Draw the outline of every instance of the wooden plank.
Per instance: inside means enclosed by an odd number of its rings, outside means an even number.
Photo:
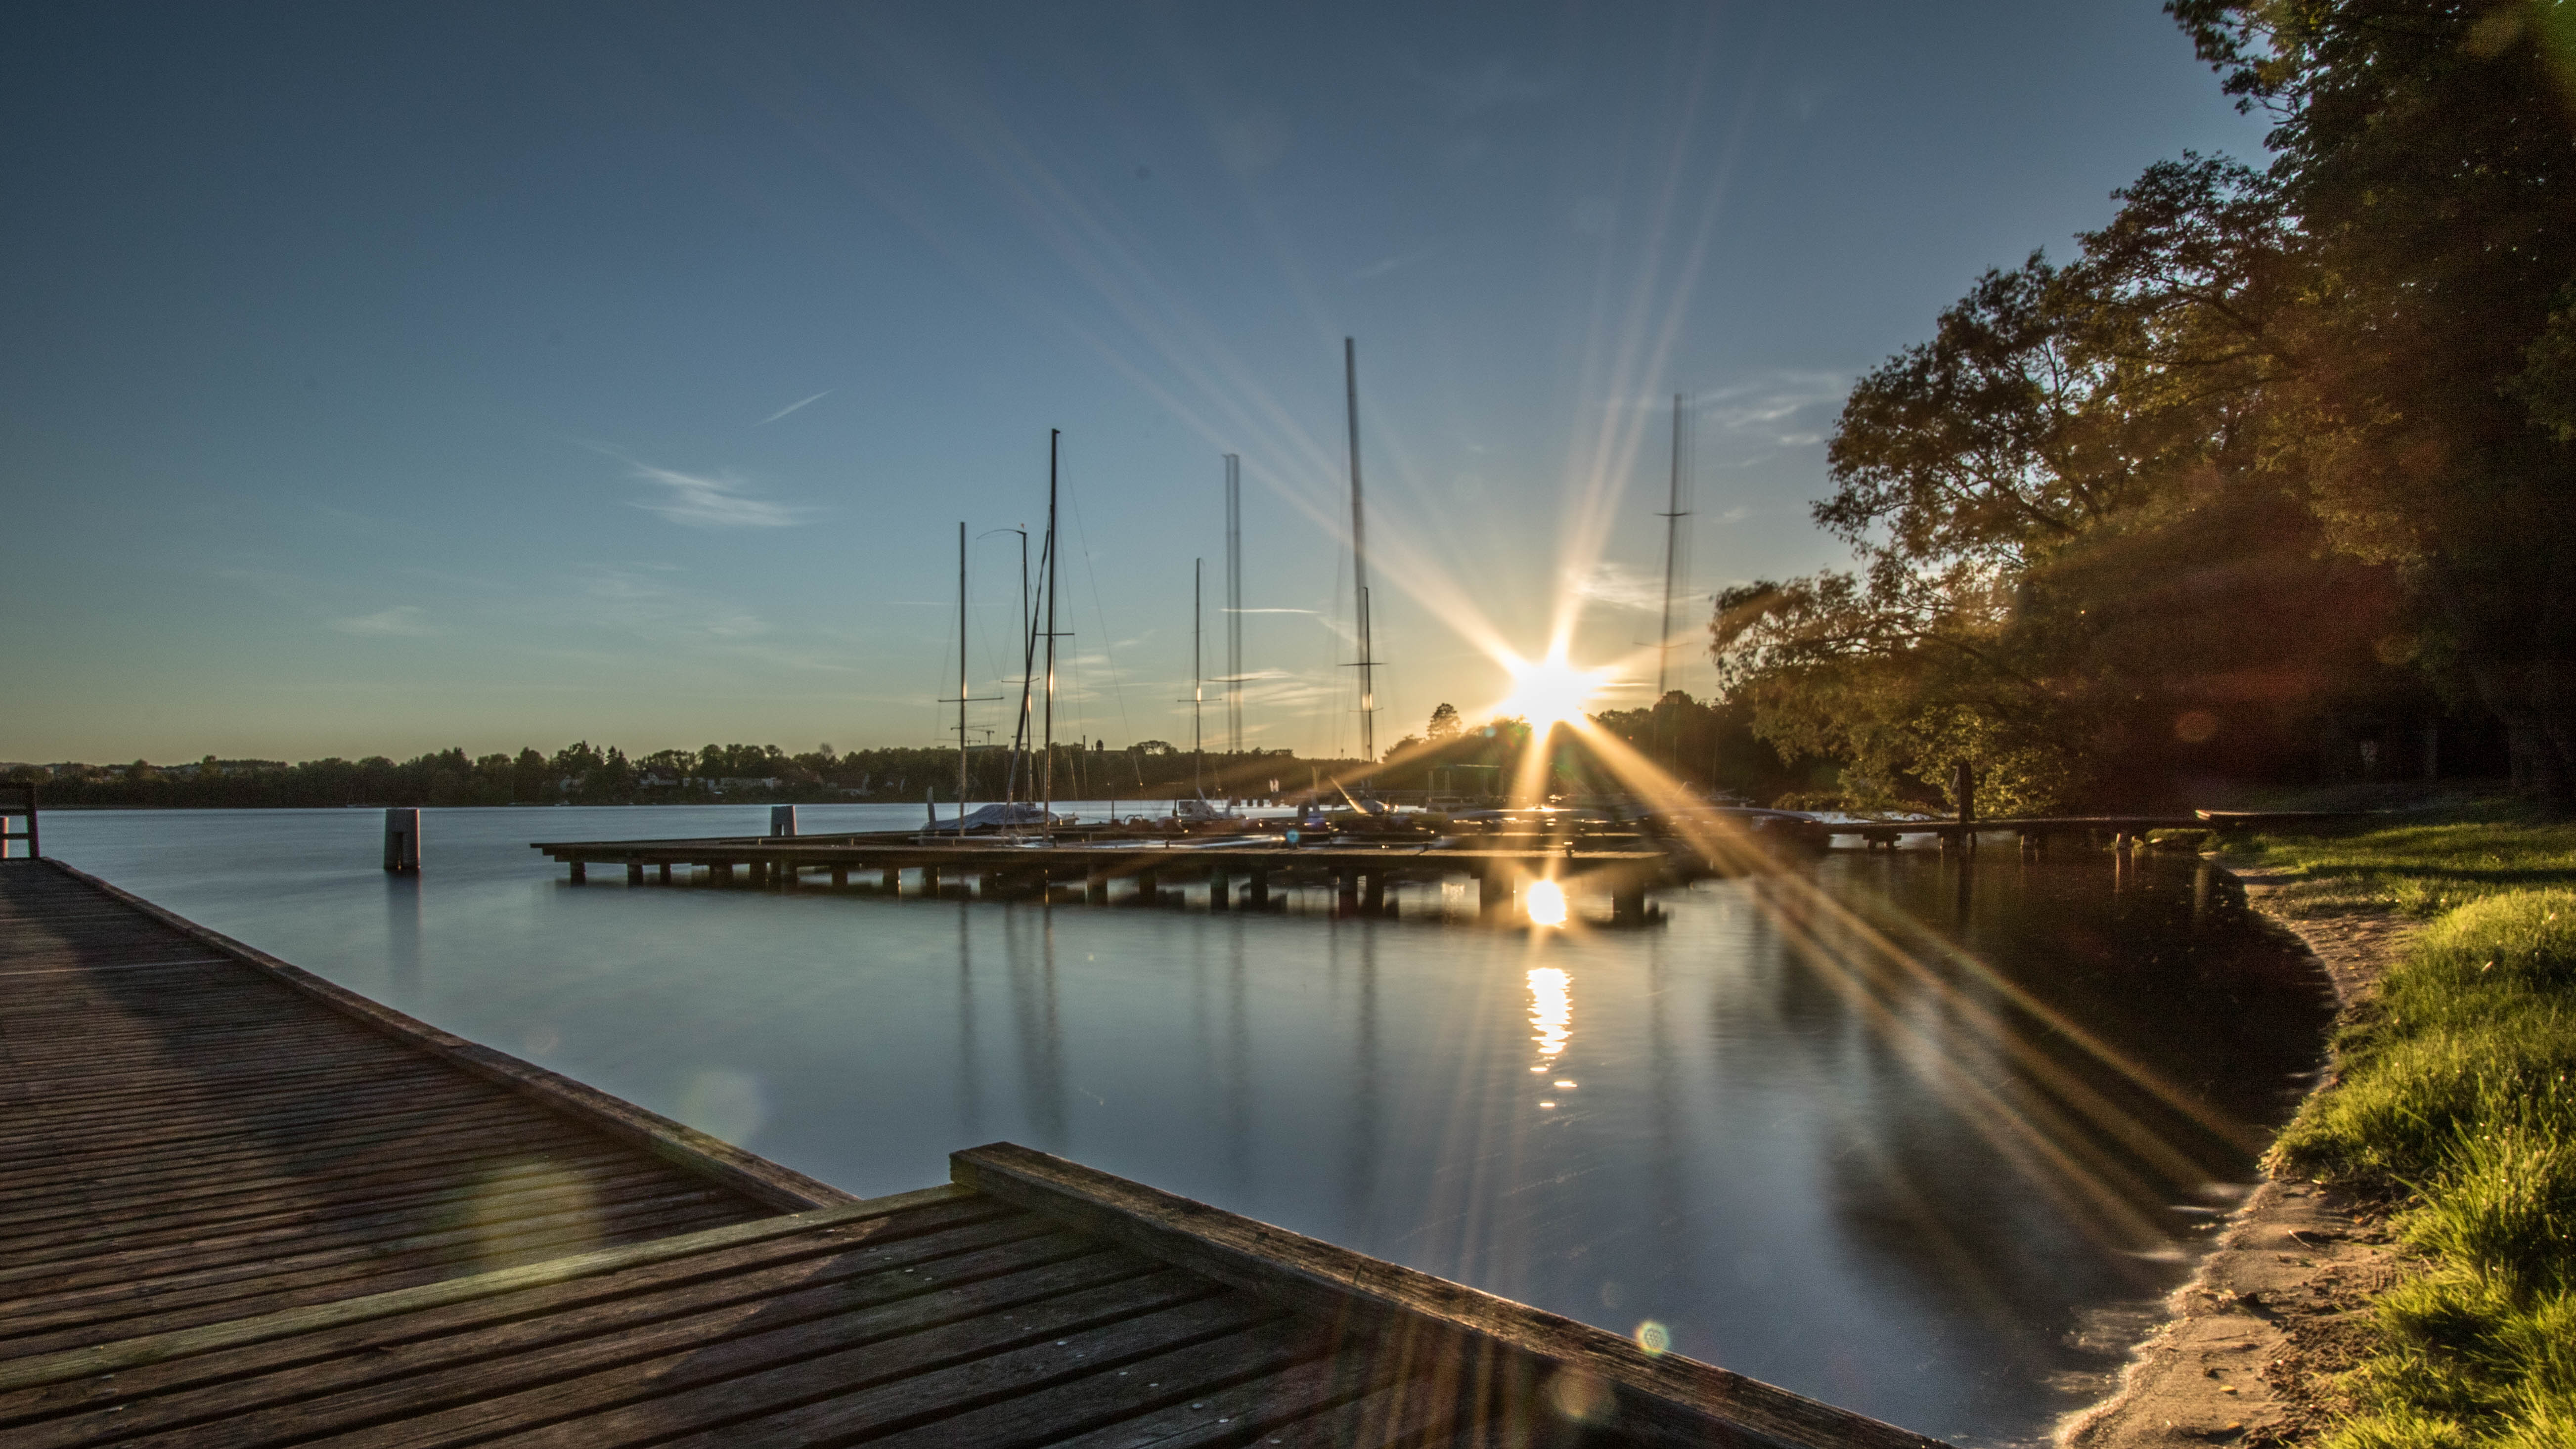
[[[759,1340],[756,1352],[793,1353],[798,1334],[846,1337],[867,1307],[920,1316],[941,1285],[980,1285],[993,1293],[1076,1287],[1133,1276],[1146,1265],[1103,1252],[1098,1245],[1060,1232],[942,1257],[938,1240],[922,1240],[911,1253],[851,1251],[780,1264],[761,1274],[724,1274],[653,1293],[623,1294],[566,1310],[529,1316],[520,1297],[479,1304],[486,1321],[470,1332],[424,1336],[409,1317],[389,1326],[402,1331],[372,1348],[275,1372],[212,1381],[185,1392],[135,1396],[128,1381],[106,1385],[125,1408],[109,1419],[92,1382],[57,1386],[74,1412],[11,1429],[12,1449],[63,1449],[111,1435],[186,1429],[189,1442],[252,1444],[352,1431],[391,1418],[414,1420],[585,1374],[605,1375],[639,1360]],[[904,1268],[906,1263],[926,1263],[937,1275]]]
[[[308,1163],[323,1163],[375,1147],[397,1148],[407,1135],[422,1137],[481,1129],[498,1135],[518,1128],[530,1146],[567,1140],[500,1103],[486,1108],[451,1112],[432,1107],[418,1113],[384,1114],[337,1123],[308,1124],[296,1142],[294,1156]],[[173,1162],[164,1181],[279,1162],[284,1146],[231,1134],[208,1134],[191,1142],[185,1155],[166,1150],[178,1144],[163,1144],[160,1160]],[[103,1191],[129,1176],[151,1179],[155,1151],[126,1151],[103,1145],[63,1147],[50,1155],[61,1165],[52,1171],[70,1180],[89,1172]]]
[[[339,1178],[264,1185],[265,1190],[164,1206],[160,1199],[81,1219],[53,1219],[49,1231],[0,1231],[0,1284],[16,1281],[46,1264],[76,1260],[112,1241],[121,1252],[247,1240],[279,1232],[303,1238],[316,1231],[347,1232],[369,1218],[408,1218],[467,1206],[485,1218],[502,1205],[529,1194],[558,1198],[569,1193],[612,1195],[629,1188],[645,1190],[669,1180],[658,1166],[623,1153],[600,1152],[576,1161],[525,1159],[482,1167],[470,1175],[386,1171],[352,1183]],[[141,1212],[143,1205],[162,1207],[157,1213]]]
[[[1384,1375],[1366,1352],[1347,1351],[1326,1357],[1305,1360],[1234,1383],[1178,1395],[1160,1394],[1157,1379],[1144,1373],[1145,1366],[1114,1371],[1150,1386],[1140,1394],[1131,1387],[1127,1414],[1101,1427],[1057,1441],[1058,1449],[1203,1449],[1242,1443],[1248,1437],[1281,1430],[1357,1400],[1381,1387]]]
[[[363,1241],[428,1222],[470,1215],[479,1233],[492,1234],[520,1221],[599,1213],[601,1205],[698,1200],[717,1189],[705,1186],[675,1192],[670,1176],[630,1157],[623,1160],[625,1170],[461,1182],[449,1177],[415,1182],[410,1191],[321,1203],[234,1220],[195,1219],[179,1222],[160,1235],[115,1230],[103,1243],[100,1235],[84,1235],[49,1245],[9,1245],[9,1262],[0,1268],[0,1293],[22,1292],[39,1285],[47,1292],[62,1292],[86,1282],[155,1276],[160,1269],[271,1257],[276,1249],[336,1240]]]
[[[1452,1434],[1462,1418],[1458,1396],[1434,1378],[1421,1377],[1401,1380],[1304,1419],[1268,1427],[1258,1441],[1262,1449],[1280,1445],[1288,1449],[1376,1449],[1453,1442]],[[1718,1436],[1706,1442],[1723,1446],[1734,1441]]]
[[[986,1404],[869,1442],[880,1449],[928,1449],[964,1443],[995,1449],[1054,1444],[1135,1418],[1140,1411],[1161,1407],[1168,1416],[1188,1416],[1238,1439],[1248,1430],[1257,1397],[1245,1380],[1265,1380],[1324,1354],[1323,1331],[1309,1319],[1275,1318],[1256,1326],[1095,1370],[1082,1376]]]
[[[634,1325],[830,1285],[872,1273],[911,1271],[913,1284],[968,1282],[1099,1253],[1099,1247],[1016,1211],[996,1219],[932,1222],[924,1232],[905,1231],[905,1218],[938,1216],[916,1212],[858,1222],[812,1226],[781,1238],[711,1247],[707,1252],[607,1266],[560,1281],[537,1282],[540,1267],[484,1276],[470,1297],[458,1297],[457,1280],[381,1296],[378,1302],[406,1297],[427,1305],[355,1320],[337,1304],[271,1317],[322,1321],[318,1328],[0,1394],[0,1425],[20,1425],[94,1409],[109,1391],[129,1402],[125,1426],[192,1423],[488,1360],[516,1360],[538,1349],[608,1336]],[[514,1365],[464,1377],[476,1392],[491,1392]],[[416,1411],[433,1406],[414,1382],[405,1401]],[[515,1288],[495,1286],[512,1275],[523,1279]]]
[[[757,1304],[666,1323],[647,1333],[580,1341],[509,1364],[499,1390],[477,1379],[505,1366],[464,1371],[435,1398],[453,1397],[447,1408],[416,1413],[421,1385],[410,1382],[288,1405],[205,1428],[192,1442],[219,1449],[263,1443],[317,1425],[400,1412],[400,1419],[321,1438],[317,1444],[364,1444],[373,1449],[434,1449],[558,1426],[555,1442],[605,1445],[862,1385],[905,1379],[931,1368],[976,1358],[994,1346],[1058,1336],[1108,1315],[1126,1316],[1206,1295],[1205,1284],[1117,1253],[1094,1253],[1042,1268],[922,1294],[884,1283],[854,1311],[761,1331]]]
[[[1206,1286],[1174,1272],[1160,1304],[1138,1311],[1139,1295],[1103,1289],[1053,1300],[1026,1315],[1017,1340],[993,1338],[991,1326],[973,1321],[908,1337],[865,1356],[843,1353],[495,1441],[496,1449],[539,1449],[666,1443],[673,1449],[799,1449],[862,1429],[878,1435],[942,1419],[979,1405],[1259,1323],[1277,1311],[1241,1294],[1206,1297]],[[1028,1327],[1050,1324],[1031,1337]]]
[[[605,1215],[569,1214],[545,1224],[517,1224],[505,1240],[469,1229],[425,1233],[331,1248],[286,1259],[229,1263],[208,1270],[0,1303],[0,1355],[32,1355],[259,1313],[363,1292],[365,1283],[394,1286],[453,1275],[462,1264],[512,1265],[586,1250],[602,1243],[719,1225],[726,1217],[699,1204],[646,1204]]]
[[[1572,1368],[1598,1379],[1607,1398],[1608,1421],[1624,1436],[1652,1443],[1705,1443],[1711,1436],[1758,1437],[1793,1446],[1865,1446],[1869,1449],[1930,1449],[1938,1442],[1676,1354],[1652,1354],[1619,1335],[1011,1144],[996,1144],[952,1155],[953,1180],[1153,1256],[1261,1295],[1292,1309],[1376,1338],[1427,1336],[1471,1356],[1482,1343],[1529,1359],[1534,1382]]]
[[[802,1235],[840,1231],[899,1214],[960,1204],[988,1214],[996,1204],[950,1184],[931,1188],[616,1247],[414,1287],[45,1356],[0,1361],[0,1393],[150,1365],[410,1314],[498,1295],[536,1289],[587,1276],[638,1269]],[[956,1218],[944,1215],[934,1221],[937,1227],[952,1226]]]

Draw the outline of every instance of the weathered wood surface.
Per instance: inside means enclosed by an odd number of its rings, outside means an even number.
[[[775,1214],[779,1207],[545,1102],[459,1069],[434,1043],[386,1029],[386,1022],[334,1010],[273,972],[45,861],[0,864],[0,1223],[0,1355],[20,1356],[218,1321]]]
[[[0,1443],[37,1449],[102,1444],[456,1446],[746,1445],[1435,1446],[1622,1444],[1935,1449],[1931,1441],[1535,1310],[1007,1144],[957,1154],[951,1185],[865,1202],[382,1008],[49,862],[0,866],[0,1372]],[[802,1193],[826,1204],[781,1214]]]

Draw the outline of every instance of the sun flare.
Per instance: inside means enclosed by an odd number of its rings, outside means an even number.
[[[1512,690],[1501,706],[1503,713],[1524,718],[1536,729],[1582,720],[1594,696],[1601,690],[1605,671],[1578,669],[1569,663],[1561,647],[1540,661],[1505,660],[1513,678]]]
[[[1546,926],[1562,926],[1566,921],[1568,913],[1567,903],[1561,887],[1555,881],[1542,879],[1532,883],[1526,893],[1526,908],[1529,919],[1535,924]],[[1540,973],[1532,972],[1532,980],[1537,980]]]

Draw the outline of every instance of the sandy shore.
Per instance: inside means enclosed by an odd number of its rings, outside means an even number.
[[[2194,1279],[2168,1299],[2169,1321],[2140,1345],[2111,1397],[2063,1421],[2056,1438],[2068,1449],[2132,1449],[2213,1443],[2294,1444],[2311,1439],[2330,1413],[2322,1380],[2354,1362],[2363,1339],[2358,1309],[2395,1279],[2395,1255],[2376,1216],[2337,1193],[2303,1181],[2270,1181],[2245,1201]],[[2375,993],[2379,979],[2420,923],[2385,913],[2348,913],[2293,920],[2265,908],[2289,873],[2235,870],[2251,904],[2304,943],[2331,976],[2344,1013]]]

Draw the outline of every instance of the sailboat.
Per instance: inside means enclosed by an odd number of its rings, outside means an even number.
[[[959,768],[958,815],[943,823],[931,805],[925,836],[1007,832],[1016,837],[1024,828],[1035,827],[1043,834],[1076,823],[1076,817],[1053,812],[1052,708],[1054,693],[1054,598],[1055,594],[1057,449],[1060,431],[1051,429],[1048,526],[1040,564],[1045,583],[1047,662],[1043,711],[1045,800],[1043,804],[1018,799],[1027,732],[1031,721],[1031,674],[1037,637],[1035,613],[1028,598],[1025,541],[1023,533],[1023,655],[1022,688],[1004,799],[969,812],[963,807],[969,785],[966,704],[972,702],[968,694],[966,524],[960,523],[959,606],[959,696],[953,702],[958,703]],[[1033,789],[1040,784],[1034,771],[1029,782]],[[998,701],[1002,696],[976,698]]]

